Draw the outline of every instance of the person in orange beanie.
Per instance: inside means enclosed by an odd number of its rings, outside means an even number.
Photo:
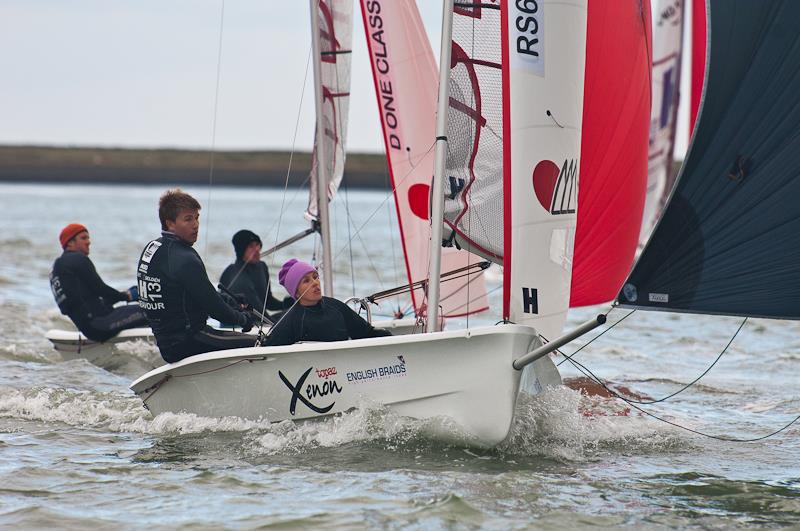
[[[58,238],[64,253],[55,260],[50,275],[50,283],[53,294],[61,313],[68,316],[82,334],[91,340],[101,342],[108,340],[124,329],[147,326],[146,317],[137,305],[112,306],[117,302],[136,302],[139,293],[135,286],[125,291],[119,291],[105,284],[98,274],[92,261],[88,258],[91,241],[88,230],[83,224],[71,223],[64,227]]]

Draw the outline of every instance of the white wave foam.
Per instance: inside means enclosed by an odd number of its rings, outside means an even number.
[[[56,388],[39,388],[26,390],[6,389],[0,391],[0,416],[46,422],[58,422],[73,426],[86,427],[117,432],[134,432],[148,434],[175,434],[198,433],[208,431],[243,431],[270,426],[268,422],[250,421],[232,417],[218,419],[199,417],[193,414],[182,414],[164,413],[153,418],[138,398],[115,393],[104,393]]]
[[[556,387],[536,396],[521,394],[515,413],[515,419],[510,436],[499,448],[500,452],[515,455],[542,455],[559,460],[580,461],[591,459],[605,449],[623,445],[627,451],[658,451],[673,447],[681,439],[675,429],[652,421],[631,410],[626,404],[615,399],[583,395],[578,391],[565,387]]]

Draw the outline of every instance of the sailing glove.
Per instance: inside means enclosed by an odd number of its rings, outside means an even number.
[[[246,333],[250,331],[253,327],[254,319],[252,315],[248,312],[240,312],[238,318],[237,324],[242,328],[242,332]]]

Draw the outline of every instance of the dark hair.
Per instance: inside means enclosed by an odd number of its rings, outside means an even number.
[[[199,211],[201,207],[200,203],[190,195],[177,188],[173,190],[168,190],[159,198],[159,216],[162,230],[167,230],[166,221],[170,220],[174,222],[177,218],[181,210]]]

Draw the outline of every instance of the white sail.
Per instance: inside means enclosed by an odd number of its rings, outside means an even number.
[[[682,51],[682,39],[684,19],[684,0],[655,0],[653,26],[652,98],[650,128],[647,191],[639,241],[643,245],[649,237],[657,220],[672,186],[671,174],[679,97],[679,89]]]
[[[504,86],[506,104],[503,109],[504,125],[504,177],[506,189],[504,215],[506,226],[504,248],[504,316],[516,323],[533,325],[549,341],[561,333],[569,306],[573,248],[577,216],[577,198],[583,104],[587,6],[586,1],[565,3],[555,2],[508,2],[507,37],[504,42],[509,58]]]
[[[312,59],[318,63],[314,69],[320,71],[320,77],[315,79],[316,89],[322,96],[322,112],[317,121],[317,127],[322,127],[323,135],[315,134],[315,142],[310,179],[310,193],[306,216],[310,219],[318,219],[318,179],[323,178],[327,180],[328,202],[332,199],[341,182],[344,171],[350,87],[351,49],[353,22],[353,11],[352,0],[313,0],[312,5],[316,3],[318,8],[316,14],[312,13],[317,19],[319,49]],[[323,150],[318,144],[320,137],[325,143]],[[320,153],[323,153],[324,160],[320,160]]]

